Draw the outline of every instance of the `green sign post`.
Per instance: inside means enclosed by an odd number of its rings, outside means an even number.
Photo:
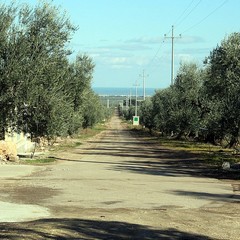
[[[133,125],[139,125],[139,116],[133,116]]]

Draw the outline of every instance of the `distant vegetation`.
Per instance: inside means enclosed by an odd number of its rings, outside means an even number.
[[[216,144],[220,144],[225,147],[234,147],[239,143],[240,123],[240,33],[234,33],[222,41],[220,45],[216,47],[204,61],[204,67],[199,67],[194,63],[182,63],[176,77],[173,85],[166,89],[158,91],[152,98],[142,102],[139,111],[142,125],[143,125],[151,130],[155,130],[166,136],[172,136],[178,139],[183,137],[188,138],[195,139]],[[130,120],[134,113],[133,106],[131,108],[122,112]]]
[[[101,103],[99,97],[95,94],[91,88],[91,82],[94,69],[94,64],[91,58],[86,55],[78,54],[74,60],[69,60],[72,53],[68,48],[69,42],[77,27],[73,26],[65,14],[51,4],[43,3],[33,7],[26,4],[22,5],[17,5],[13,3],[9,5],[0,4],[0,139],[4,139],[4,134],[7,130],[16,131],[22,131],[31,133],[31,137],[45,136],[49,138],[56,136],[61,136],[72,135],[80,128],[86,128],[91,127],[109,116],[109,112]]]

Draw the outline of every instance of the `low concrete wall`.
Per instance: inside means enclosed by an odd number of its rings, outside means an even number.
[[[29,134],[19,133],[9,133],[5,135],[5,142],[13,143],[16,144],[17,152],[18,153],[29,153],[33,152],[35,147],[35,143],[33,142],[31,142],[30,136]]]

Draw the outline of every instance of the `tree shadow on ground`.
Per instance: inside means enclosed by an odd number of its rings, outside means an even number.
[[[230,199],[231,201],[232,194],[220,194],[204,192],[191,191],[175,190],[170,192],[176,195],[185,196],[187,196],[200,199],[216,200],[221,201],[226,201],[227,199],[228,203]],[[235,195],[234,197],[234,201],[235,203],[237,199],[239,203],[240,199],[240,195]]]
[[[110,145],[112,147],[97,147],[85,149],[84,153],[79,151],[79,155],[84,156],[82,155],[92,156],[91,160],[72,159],[62,158],[56,158],[59,160],[80,162],[99,163],[112,165],[111,169],[118,171],[128,171],[136,173],[163,176],[190,176],[205,177],[221,179],[238,180],[240,179],[240,175],[239,171],[233,172],[226,171],[217,165],[207,164],[202,158],[202,154],[195,154],[184,151],[178,151],[166,149],[150,149],[143,146],[141,147],[132,146],[128,148]],[[112,156],[114,160],[118,156],[118,160],[110,161],[112,160],[105,161],[104,156],[110,157]]]
[[[74,153],[80,156],[92,156],[91,160],[77,159],[63,158],[59,157],[57,160],[95,163],[112,165],[111,168],[117,171],[128,171],[141,174],[157,175],[162,176],[188,176],[207,177],[211,178],[236,180],[240,179],[240,172],[234,172],[224,171],[220,166],[207,164],[203,159],[203,153],[193,153],[183,150],[180,151],[171,149],[161,146],[155,137],[149,137],[149,135],[139,134],[136,136],[134,132],[129,134],[129,130],[118,130],[117,137],[116,136],[116,130],[109,130],[107,135],[104,136],[102,140],[89,140],[90,146],[82,146],[74,150]],[[113,157],[112,160],[108,157]]]
[[[160,230],[152,229],[146,226],[123,222],[109,221],[85,220],[81,219],[43,219],[35,221],[20,223],[0,223],[0,238],[12,240],[25,239],[37,240],[46,239],[71,240],[84,239],[106,240],[135,239],[143,239],[147,240],[166,239],[173,240],[182,239],[197,240],[204,239],[208,240],[213,238],[195,233],[191,233],[180,231],[176,229],[164,229]]]

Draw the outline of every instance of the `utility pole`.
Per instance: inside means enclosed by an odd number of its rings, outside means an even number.
[[[170,38],[172,42],[172,49],[171,64],[171,85],[175,84],[174,83],[174,39],[179,38],[181,38],[181,34],[180,33],[178,37],[175,37],[174,34],[174,27],[172,24],[172,35],[171,37],[167,37],[165,33],[164,37],[165,35],[165,38]]]
[[[135,116],[137,116],[137,109],[138,107],[137,103],[138,93],[137,89],[139,85],[136,80],[136,83],[134,85],[136,88],[136,94],[135,107]]]
[[[145,85],[145,78],[149,76],[147,75],[145,75],[145,71],[143,70],[142,76],[140,73],[140,77],[144,78],[143,79],[143,100],[145,101],[146,96]]]
[[[132,89],[130,89],[129,103],[130,108],[132,104]]]
[[[129,106],[129,96],[126,96],[126,110],[128,110]]]

